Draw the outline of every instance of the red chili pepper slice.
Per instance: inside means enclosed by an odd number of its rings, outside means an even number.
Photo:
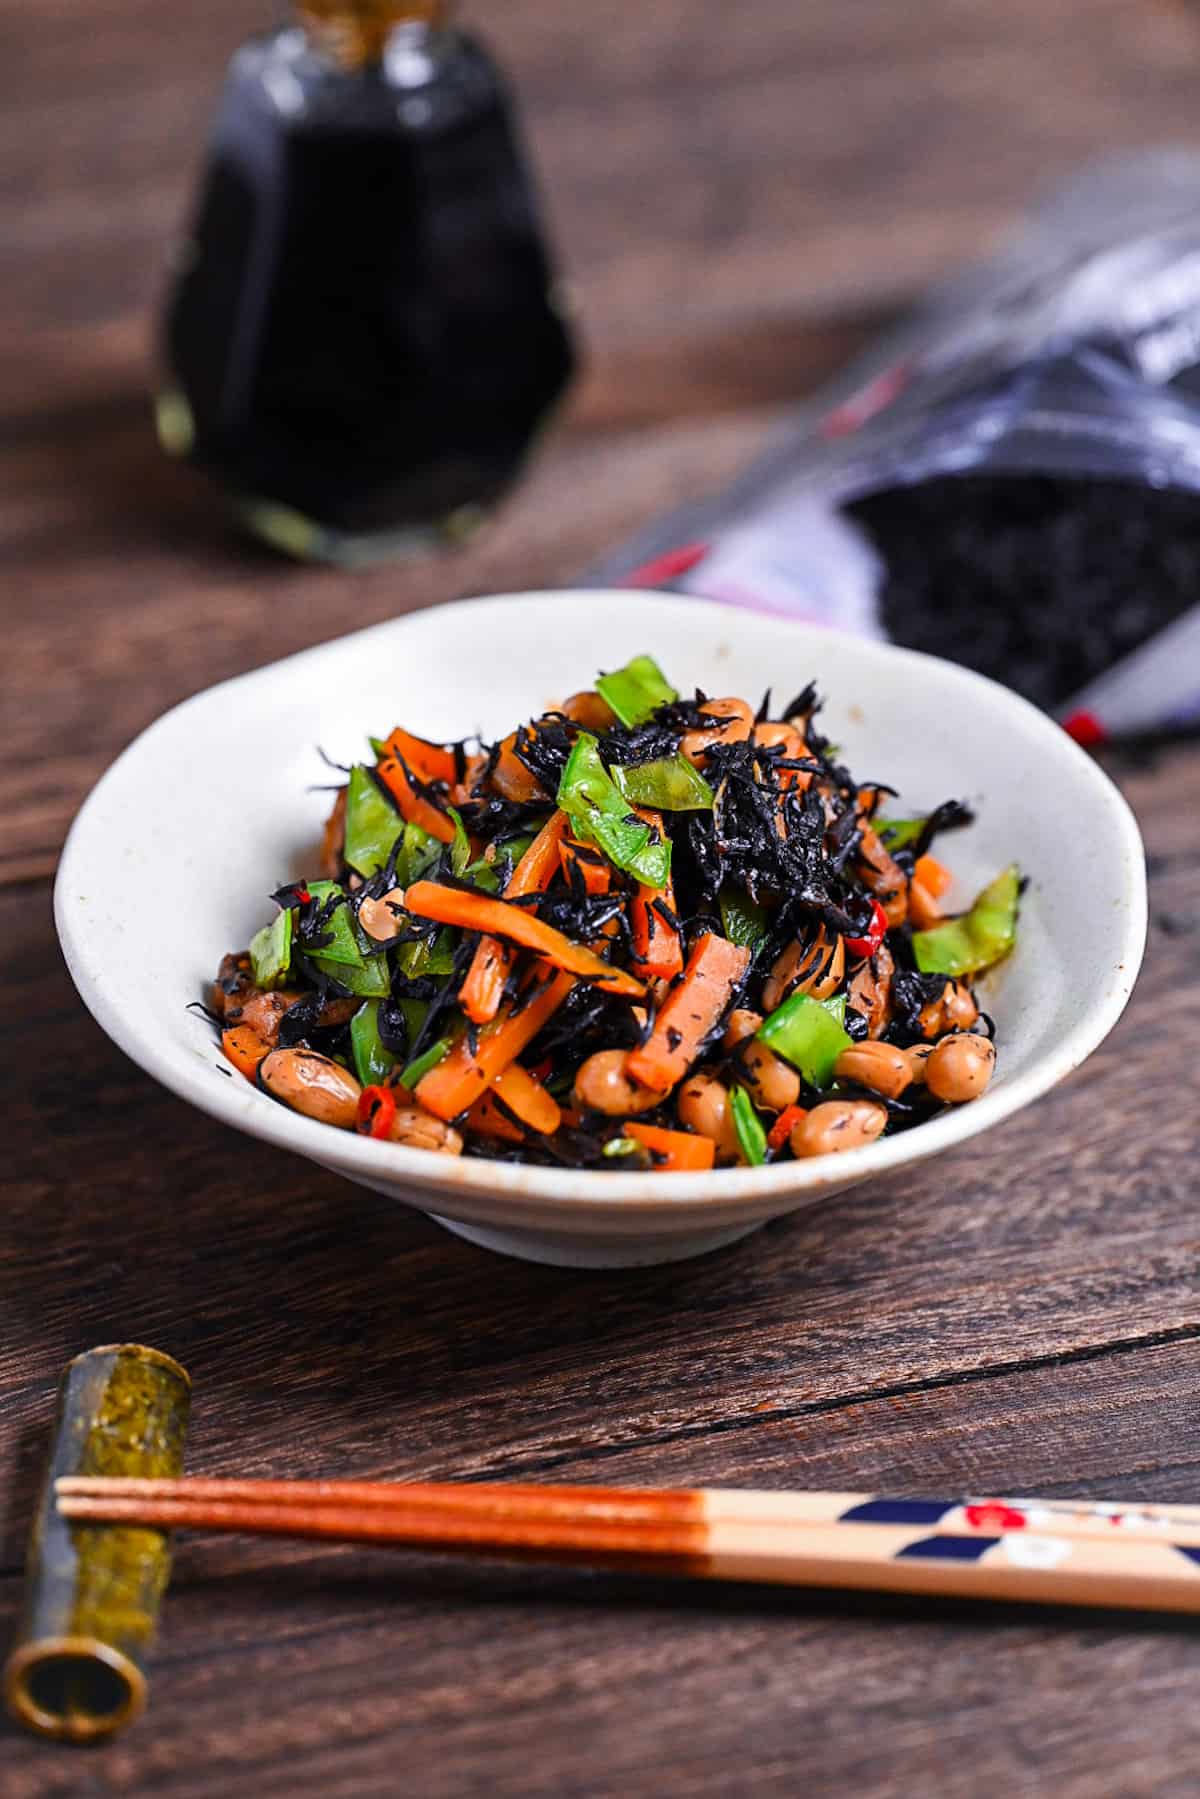
[[[395,1096],[389,1088],[378,1085],[370,1085],[363,1089],[357,1107],[357,1128],[360,1133],[379,1139],[387,1139],[397,1109]]]
[[[844,946],[847,953],[853,957],[863,959],[872,956],[883,941],[888,928],[887,918],[883,908],[877,899],[872,898],[871,903],[872,909],[871,920],[864,935],[857,937],[844,937]]]
[[[767,1142],[770,1151],[778,1152],[787,1141],[795,1124],[807,1115],[807,1109],[799,1105],[790,1105],[779,1114],[768,1135]]]

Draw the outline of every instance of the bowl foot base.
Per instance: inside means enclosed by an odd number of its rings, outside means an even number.
[[[431,1213],[432,1220],[475,1246],[525,1261],[568,1268],[597,1269],[650,1266],[693,1258],[731,1245],[761,1227],[765,1220],[714,1230],[623,1239],[611,1236],[564,1235],[516,1228],[496,1228],[462,1222]]]

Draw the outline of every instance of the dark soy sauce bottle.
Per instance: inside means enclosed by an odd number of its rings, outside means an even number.
[[[163,349],[166,374],[156,407],[160,440],[171,453],[192,460],[227,489],[251,529],[294,555],[351,564],[465,534],[510,483],[573,369],[572,351],[507,99],[494,64],[475,40],[443,24],[436,0],[310,0],[294,25],[244,45],[232,60],[214,126],[199,204],[168,301]]]

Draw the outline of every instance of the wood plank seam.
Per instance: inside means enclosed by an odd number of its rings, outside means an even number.
[[[786,1422],[803,1417],[827,1416],[840,1410],[999,1379],[1047,1368],[1061,1368],[1200,1340],[1200,1327],[1198,1323],[1047,1355],[993,1364],[983,1369],[956,1371],[943,1377],[862,1390],[830,1399],[750,1414],[738,1418],[681,1427],[671,1432],[650,1433],[636,1438],[513,1463],[505,1471],[505,1479],[523,1480],[561,1466],[600,1462],[646,1447],[659,1447],[682,1441],[707,1440],[764,1424]],[[22,1571],[19,1563],[0,1567],[0,1580],[19,1578]]]

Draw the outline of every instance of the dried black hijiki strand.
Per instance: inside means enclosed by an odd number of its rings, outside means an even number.
[[[938,834],[968,826],[974,822],[975,814],[965,802],[952,799],[939,804],[928,816],[918,836],[908,851],[914,862],[927,853]]]
[[[402,910],[395,910],[394,902],[389,908],[393,915],[394,932],[386,941],[360,950],[366,957],[375,956],[406,944],[417,942],[432,942],[442,928],[437,922],[405,914]],[[395,872],[393,868],[379,871],[350,896],[348,902],[356,919],[364,901],[368,899],[379,900],[396,887]],[[432,870],[423,878],[434,878]]]
[[[756,901],[771,899],[828,909],[841,930],[853,929],[844,910],[849,891],[841,873],[852,849],[857,827],[855,808],[857,789],[840,766],[817,757],[811,766],[821,771],[821,781],[782,790],[777,763],[750,742],[716,745],[708,754],[709,777],[718,795],[711,822],[718,886],[731,880]],[[832,826],[826,823],[824,789],[831,788],[835,814]],[[775,821],[782,810],[787,836],[780,837]],[[835,856],[826,845],[832,829]]]
[[[549,966],[542,977],[523,987],[520,993],[521,1008],[531,1005],[549,989],[558,977],[558,971]]]
[[[505,889],[511,880],[517,863],[517,858],[511,847],[506,846],[493,856],[490,866],[498,884],[496,896],[502,898]]]
[[[353,1050],[349,1023],[346,1022],[323,1028],[318,1034],[316,1045],[327,1056],[342,1058],[348,1065],[352,1065]]]
[[[493,896],[478,887],[473,881],[455,873],[449,861],[449,850],[450,846],[446,846],[446,852],[423,878],[433,881],[439,885],[455,889],[461,892],[492,898]],[[507,903],[520,903],[514,899]],[[436,923],[436,921],[424,921],[428,923]]]
[[[397,836],[385,865],[359,891],[359,904],[369,890],[371,897],[381,898],[396,887],[398,883],[397,876],[399,858],[403,852],[405,841],[405,832],[401,831]]]
[[[607,1158],[603,1154],[605,1140],[582,1130],[562,1128],[550,1138],[532,1132],[522,1145],[498,1141],[478,1142],[468,1136],[463,1154],[494,1160],[559,1168],[613,1170],[627,1169],[635,1157]]]
[[[861,843],[862,831],[857,811],[854,807],[846,807],[827,830],[827,852],[830,868],[840,877]]]
[[[387,802],[389,806],[395,807],[396,802],[393,794],[379,773],[377,766],[369,766],[367,772],[376,790]],[[403,840],[402,832],[392,853],[396,853]]]
[[[326,1001],[326,990],[318,989],[305,995],[283,1013],[278,1026],[278,1042],[281,1047],[294,1047],[307,1042],[319,1028],[320,1016]]]
[[[579,865],[583,864],[606,872],[610,866],[604,853],[593,844],[575,839],[572,843],[572,853],[569,867],[566,871],[567,879],[574,887],[580,878]]]
[[[634,766],[650,761],[669,758],[677,753],[683,733],[683,727],[663,715],[665,709],[659,709],[647,722],[635,727],[615,727],[599,735],[600,754],[607,765]]]
[[[206,1021],[220,1029],[223,1021],[218,1014],[213,1011],[201,1001],[192,1001],[187,1004],[184,1009],[196,1015],[203,1017]]]
[[[351,766],[342,764],[327,754],[320,745],[315,745],[316,753],[326,766],[347,776],[351,773]]]
[[[825,908],[826,922],[830,921],[830,914],[844,921],[841,925],[835,924],[834,928],[851,937],[860,937],[864,935],[872,922],[874,911],[874,901],[870,894],[850,893],[841,908]]]
[[[428,1010],[419,1030],[415,1035],[409,1050],[409,1059],[414,1060],[431,1047],[441,1034],[437,1024],[456,1001],[459,989],[470,965],[479,939],[476,933],[466,933],[456,949],[453,960],[453,972],[444,978],[428,999]]]
[[[418,777],[398,751],[392,750],[388,752],[399,766],[414,794],[424,800],[436,810],[444,814],[446,810],[447,788],[444,781],[424,782]]]
[[[645,1043],[653,1034],[657,1021],[657,1009],[652,1002],[645,1006],[645,1018],[640,1028],[636,1032],[635,1041],[639,1044]]]
[[[916,963],[911,940],[911,928],[907,922],[901,925],[892,927],[888,935],[888,941],[897,969],[906,969],[917,973]]]
[[[293,952],[293,971],[303,976],[306,984],[314,989],[323,1003],[327,997],[344,998],[352,997],[351,989],[338,980],[337,976],[328,966],[315,964],[301,952]]]
[[[720,879],[720,866],[712,836],[711,821],[706,815],[698,813],[677,813],[663,819],[666,833],[672,844],[672,879],[675,896],[675,909],[686,929],[700,913],[715,917]]]
[[[464,1136],[463,1157],[504,1163],[526,1165],[533,1159],[526,1153],[524,1144],[511,1143],[501,1139],[477,1139],[468,1134]]]
[[[487,821],[494,828],[479,833],[488,837],[498,856],[502,849],[511,854],[514,840],[527,836],[536,836],[552,815],[547,809],[545,802],[518,803],[500,802],[514,817],[507,822],[497,822],[490,814]]]
[[[362,884],[349,898],[349,903],[356,914],[366,899],[381,899],[396,886],[394,861],[390,861],[388,866],[378,870],[364,880]],[[393,849],[393,858],[399,854],[402,844],[403,832]],[[397,927],[400,921],[397,917]]]
[[[697,688],[692,699],[682,698],[657,708],[650,722],[658,727],[671,729],[679,735],[694,730],[707,730],[728,726],[729,720],[706,710],[710,697]]]
[[[310,900],[300,906],[297,930],[297,941],[305,951],[318,952],[334,941],[332,932],[329,928],[334,915],[343,903],[343,894],[335,891],[322,901]]]
[[[894,972],[891,985],[892,1023],[888,1033],[889,1039],[903,1046],[923,1039],[919,1016],[922,1007],[941,998],[950,978],[943,974],[927,975],[898,965]]]
[[[513,748],[515,756],[529,771],[550,796],[555,794],[579,730],[578,726],[558,715],[549,715],[538,721],[536,731],[524,725],[516,731]]]
[[[889,1115],[889,1132],[893,1124],[903,1129],[936,1116],[950,1108],[930,1094],[925,1086],[911,1085],[900,1098],[889,1098],[862,1084],[851,1081],[839,1081],[838,1097],[850,1100],[864,1100],[884,1107]],[[823,1095],[814,1095],[811,1104],[819,1103]]]
[[[475,775],[472,788],[473,794],[483,794],[487,789],[499,760],[502,745],[498,741],[490,746],[484,745],[484,763]]]
[[[618,893],[589,896],[585,889],[581,894],[561,892],[530,897],[535,900],[537,917],[542,921],[578,942],[588,943],[599,935],[604,925],[617,918],[626,929],[624,894]]]
[[[310,896],[305,882],[292,882],[285,884],[274,891],[269,897],[282,909],[296,909],[308,903]]]
[[[457,808],[468,831],[491,842],[503,843],[506,837],[517,836],[538,828],[546,822],[548,801],[543,799],[531,802],[512,802],[495,795],[485,795],[462,802]]]
[[[568,1064],[572,1071],[595,1049],[618,1047],[633,1048],[639,1039],[639,1027],[628,1005],[598,989],[582,984],[574,987],[537,1036],[523,1060],[534,1066],[547,1058]]]
[[[512,1004],[518,999],[525,976],[522,970],[514,958],[504,984],[502,997],[505,1002]]]
[[[392,998],[379,1001],[376,1016],[376,1024],[380,1039],[386,1049],[398,1060],[408,1061],[412,1059],[409,1053],[409,1034],[407,1018],[400,1004]]]
[[[821,708],[821,701],[815,681],[811,681],[786,705],[781,716],[788,720],[810,720]],[[811,736],[811,732],[806,732],[806,736]]]
[[[1200,508],[1194,494],[1122,482],[1014,475],[945,477],[870,495],[844,509],[866,531],[885,567],[880,603],[884,630],[896,642],[960,662],[1006,684],[1045,708],[1054,709],[1195,604],[1200,548]]]

